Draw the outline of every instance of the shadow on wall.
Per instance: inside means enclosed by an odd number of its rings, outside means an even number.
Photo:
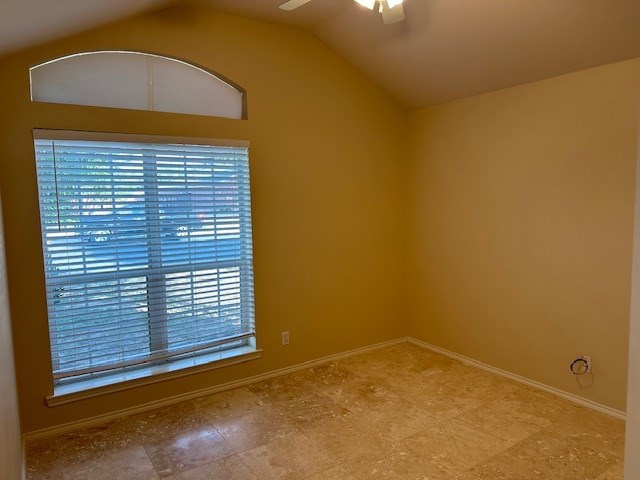
[[[2,226],[2,217],[0,213],[0,480],[17,480],[22,478],[22,447],[16,387],[12,341],[8,300],[4,245],[4,238]]]

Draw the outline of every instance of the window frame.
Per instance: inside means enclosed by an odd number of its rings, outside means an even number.
[[[253,315],[254,335],[248,335],[246,345],[234,347],[219,351],[211,351],[181,358],[175,358],[163,364],[150,364],[139,367],[127,367],[94,377],[90,377],[61,384],[54,381],[52,372],[53,394],[47,397],[48,405],[56,405],[115,391],[164,380],[260,358],[262,352],[256,347],[255,318]],[[244,140],[226,140],[206,138],[183,137],[97,132],[89,132],[62,130],[50,130],[34,129],[33,133],[34,143],[36,139],[59,140],[145,143],[158,144],[171,144],[202,145],[220,147],[242,147],[249,148],[249,142]],[[249,206],[249,226],[250,228],[252,211]],[[251,283],[253,303],[253,290],[255,282]],[[42,230],[40,238],[44,241]],[[43,244],[43,256],[46,249]]]

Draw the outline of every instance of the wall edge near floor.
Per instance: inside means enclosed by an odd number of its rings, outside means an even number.
[[[412,337],[407,337],[408,343],[430,350],[462,362],[469,365],[517,382],[552,394],[577,404],[594,410],[607,415],[626,421],[626,413],[624,412],[570,393],[564,391],[559,389],[498,368],[471,358],[417,339]]]
[[[389,346],[407,342],[408,336],[366,346],[326,356],[320,358],[249,377],[178,395],[120,410],[76,421],[28,432],[23,435],[23,441],[26,442],[49,437],[92,426],[127,416],[163,407],[232,389],[263,381],[302,370],[314,367],[333,361]]]
[[[406,342],[457,360],[469,365],[555,395],[572,402],[624,421],[626,420],[626,413],[527,378],[492,366],[465,356],[411,337],[407,336],[334,354],[262,374],[171,397],[137,406],[108,413],[73,422],[28,432],[23,435],[23,445],[30,441],[46,438],[96,425],[127,416],[155,409],[172,405],[185,401],[267,380],[351,356]]]

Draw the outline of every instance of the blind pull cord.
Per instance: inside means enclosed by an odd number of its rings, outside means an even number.
[[[59,193],[57,173],[56,152],[56,146],[54,141],[52,141],[53,166],[54,174],[54,184],[56,204],[56,216],[58,231],[59,232],[61,231],[60,212],[59,203]]]

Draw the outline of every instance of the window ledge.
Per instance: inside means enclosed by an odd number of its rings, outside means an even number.
[[[151,384],[202,372],[257,359],[261,357],[261,351],[252,347],[242,347],[175,361],[164,365],[147,367],[124,373],[120,372],[102,377],[54,387],[53,395],[46,397],[47,405],[51,407],[138,387],[144,385]]]

